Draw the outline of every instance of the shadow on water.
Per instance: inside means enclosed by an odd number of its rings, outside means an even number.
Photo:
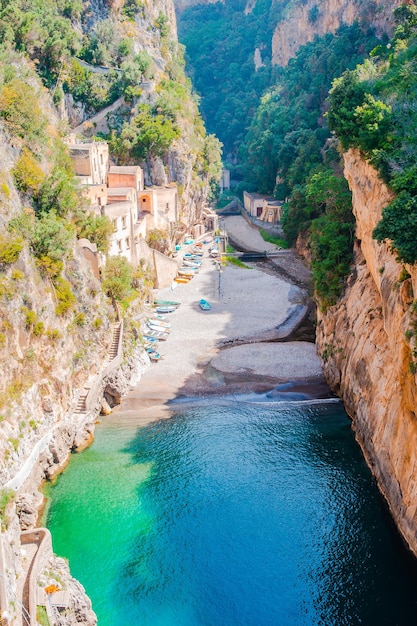
[[[48,523],[53,534],[55,551],[69,558],[72,572],[85,586],[99,615],[99,626],[373,626],[414,626],[417,622],[417,566],[400,539],[356,443],[343,405],[332,396],[323,379],[311,381],[269,381],[246,388],[241,379],[230,384],[212,374],[215,396],[187,397],[192,381],[186,381],[176,400],[170,403],[172,419],[153,422],[142,428],[101,426],[91,449],[76,457],[54,487]],[[227,323],[232,329],[238,321],[229,317]],[[221,397],[222,389],[235,392]]]
[[[227,397],[215,405],[180,404],[172,420],[153,424],[142,430],[126,449],[137,464],[155,462],[153,474],[137,494],[142,506],[153,515],[154,525],[151,531],[135,537],[128,553],[136,556],[123,566],[115,583],[117,589],[126,589],[125,601],[129,606],[129,596],[136,599],[137,620],[144,624],[189,624],[193,626],[317,624],[329,625],[408,626],[417,622],[416,564],[404,548],[353,438],[348,419],[339,403],[317,402],[309,407],[303,402],[252,404],[247,400],[234,402]]]

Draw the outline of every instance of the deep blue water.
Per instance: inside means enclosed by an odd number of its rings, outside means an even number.
[[[417,624],[417,578],[415,562],[403,548],[354,439],[347,416],[340,403],[302,404],[214,403],[201,406],[180,406],[174,417],[138,430],[101,425],[92,448],[75,457],[49,493],[52,499],[47,522],[52,532],[55,552],[69,558],[72,572],[83,583],[99,616],[99,626],[356,626],[409,626]]]

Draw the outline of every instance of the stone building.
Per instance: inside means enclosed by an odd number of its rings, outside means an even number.
[[[263,194],[251,193],[244,191],[244,207],[249,215],[265,222],[274,223],[280,222],[282,215],[282,207],[283,203],[269,196]]]

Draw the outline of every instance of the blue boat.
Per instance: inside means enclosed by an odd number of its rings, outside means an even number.
[[[149,348],[148,350],[147,348],[147,353],[151,361],[156,361],[160,360],[161,356],[159,352],[153,349]]]
[[[199,304],[202,310],[207,311],[211,310],[211,306],[209,302],[204,299],[200,299]]]

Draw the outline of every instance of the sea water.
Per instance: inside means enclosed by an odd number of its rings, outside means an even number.
[[[352,434],[351,425],[340,403],[266,403],[219,400],[200,405],[179,405],[171,418],[137,429],[102,423],[91,448],[74,457],[65,472],[48,491],[51,501],[47,516],[55,552],[68,558],[73,575],[81,581],[93,602],[100,626],[356,626],[409,626],[417,624],[417,579],[415,563],[401,543]]]

